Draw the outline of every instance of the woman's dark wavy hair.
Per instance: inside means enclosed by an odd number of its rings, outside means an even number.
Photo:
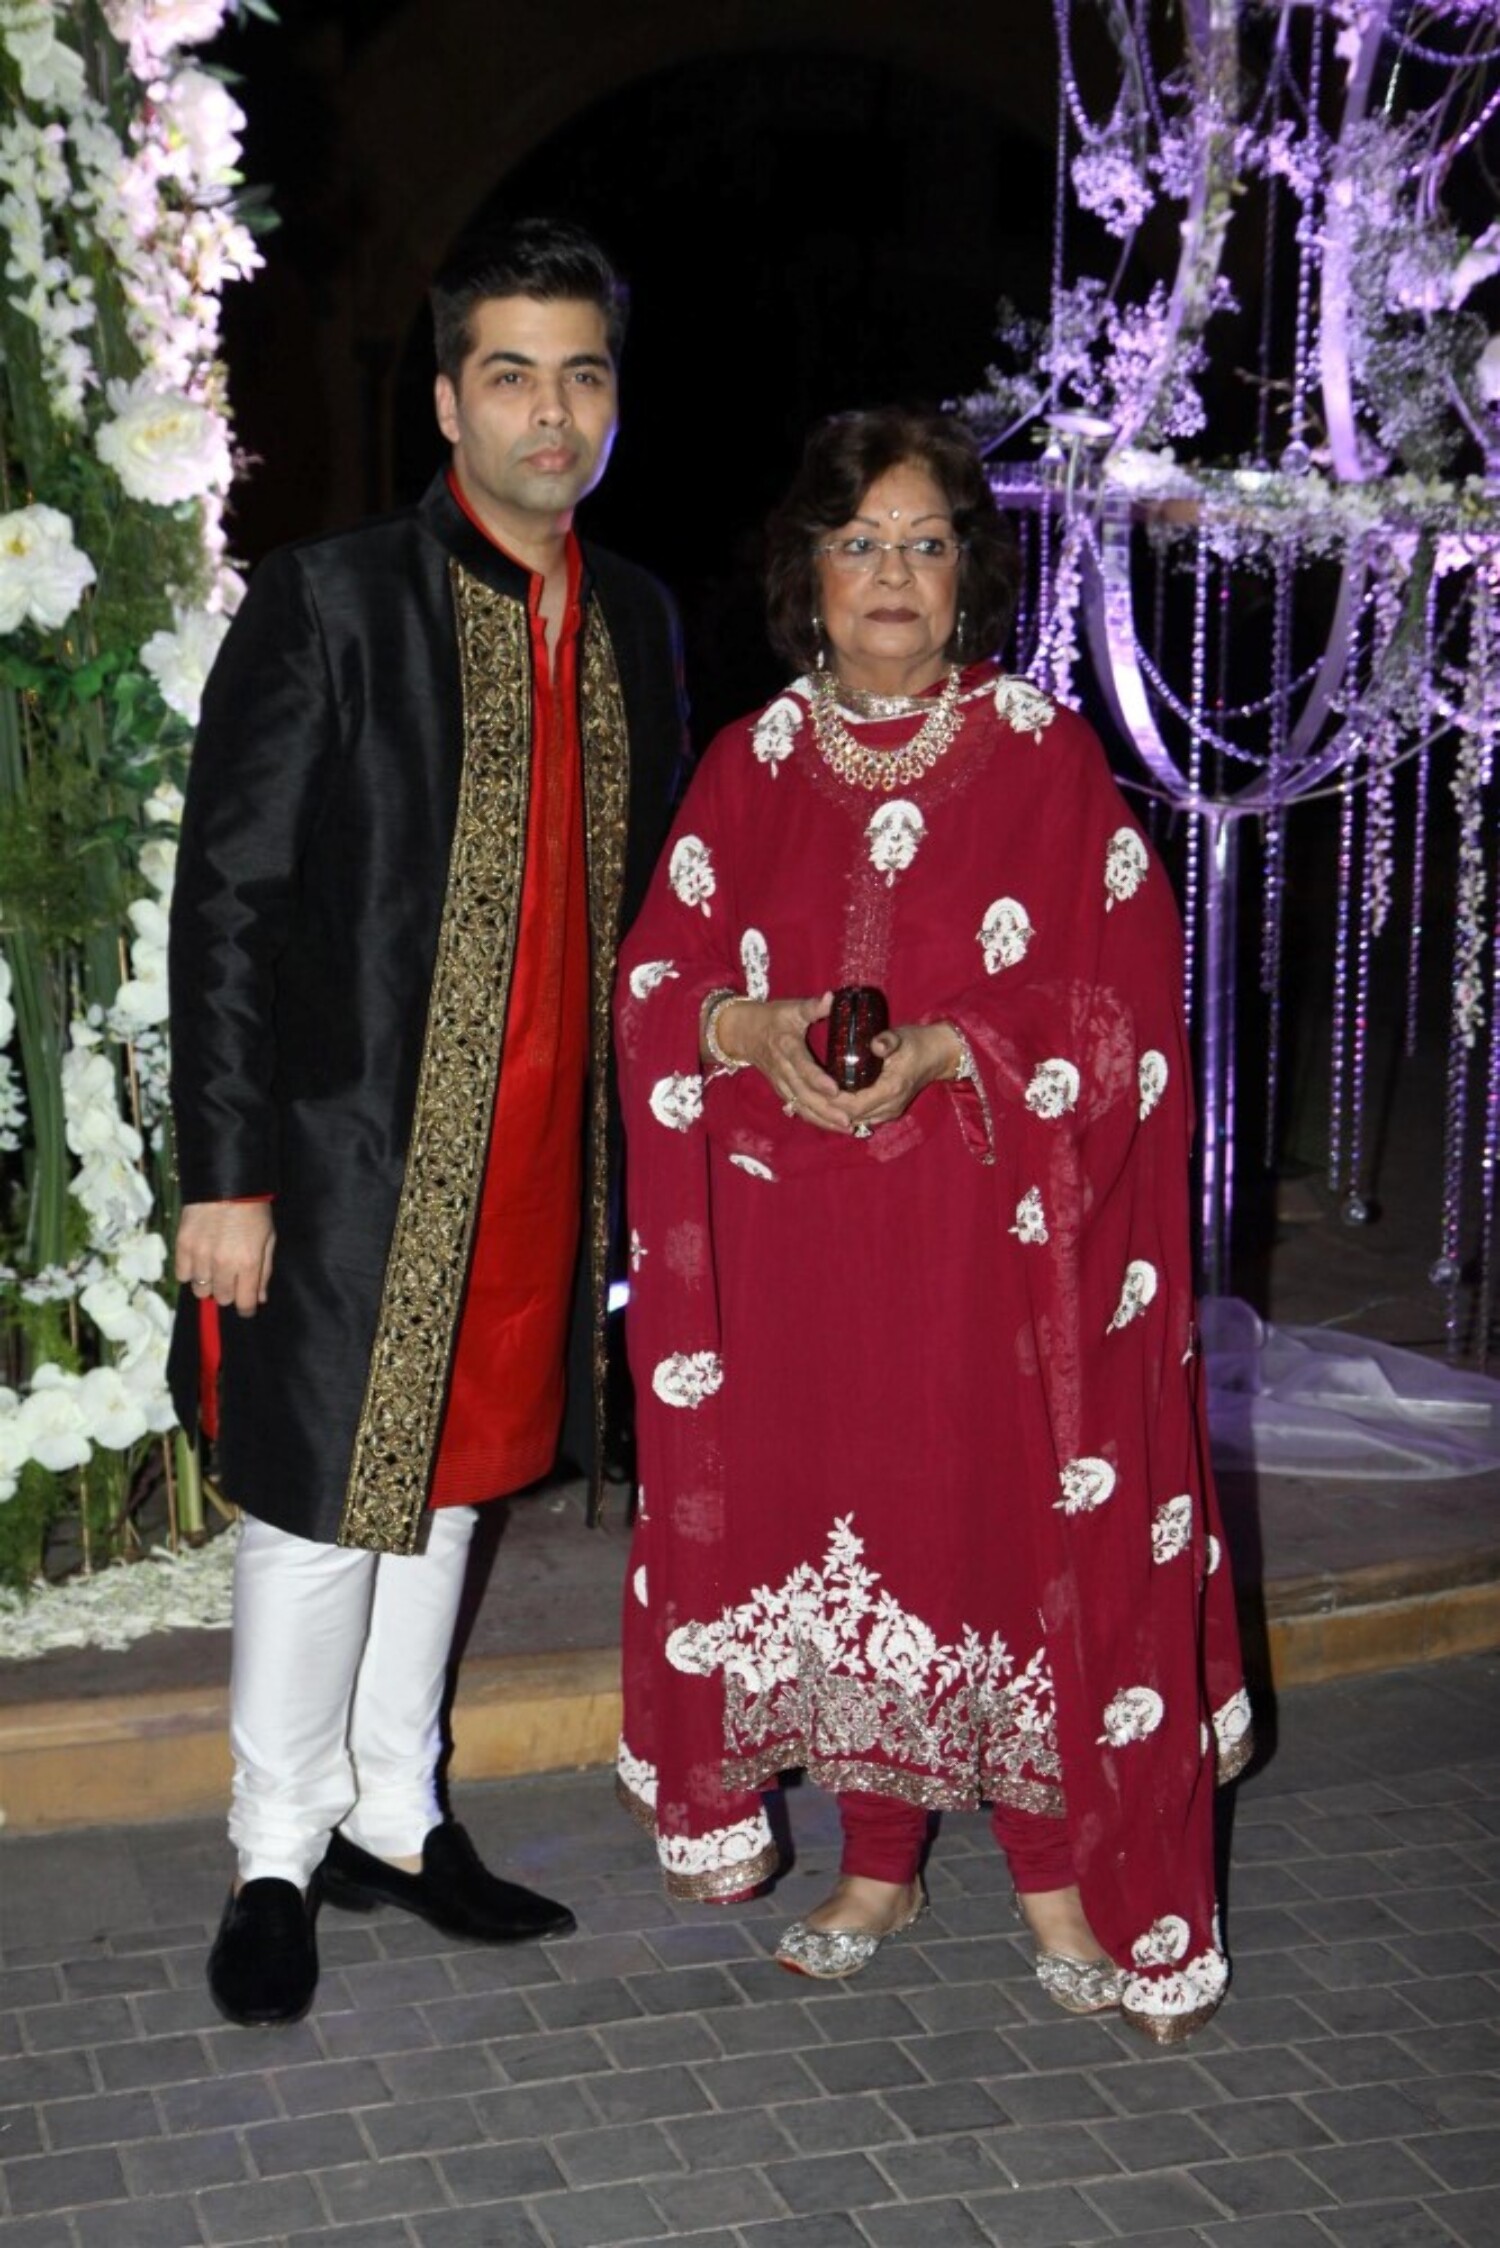
[[[958,537],[966,543],[958,571],[957,610],[963,621],[944,650],[948,661],[968,662],[1000,650],[1013,620],[1019,576],[1016,545],[1010,526],[998,510],[972,438],[963,425],[949,416],[897,406],[835,415],[812,429],[791,487],[768,521],[766,537],[767,624],[772,645],[799,673],[815,666],[821,641],[815,547],[853,517],[872,482],[891,469],[909,462],[925,468],[944,493]]]

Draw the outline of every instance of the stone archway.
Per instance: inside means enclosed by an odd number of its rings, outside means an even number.
[[[413,0],[359,51],[339,80],[337,170],[345,183],[351,253],[325,292],[315,351],[326,395],[360,401],[357,412],[331,413],[326,461],[328,516],[343,521],[390,498],[390,391],[397,355],[433,268],[464,224],[515,166],[594,102],[683,62],[758,50],[847,52],[888,61],[981,100],[1021,136],[1047,139],[1055,99],[1056,57],[1050,12],[1043,0],[979,11],[967,0],[794,0],[664,0],[625,10],[614,0],[579,0],[572,10],[543,10],[511,0]]]

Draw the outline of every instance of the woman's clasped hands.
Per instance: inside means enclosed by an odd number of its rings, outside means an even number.
[[[737,999],[724,1007],[717,1020],[717,1041],[732,1065],[756,1067],[765,1076],[787,1115],[818,1129],[846,1136],[868,1137],[875,1128],[898,1119],[927,1086],[957,1077],[964,1052],[957,1032],[947,1023],[897,1025],[875,1036],[870,1049],[883,1065],[874,1083],[856,1092],[842,1092],[816,1059],[807,1034],[831,1012],[833,993],[827,990],[818,998],[771,1000]]]

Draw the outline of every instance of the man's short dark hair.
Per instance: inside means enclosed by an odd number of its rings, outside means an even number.
[[[792,485],[768,522],[766,542],[767,623],[772,646],[801,673],[815,666],[820,643],[815,547],[854,516],[869,487],[886,472],[908,462],[926,470],[942,490],[959,539],[964,542],[957,589],[958,624],[945,652],[949,661],[968,662],[999,651],[1010,631],[1020,577],[1014,535],[997,506],[971,434],[963,424],[945,415],[897,406],[837,415],[814,427]]]
[[[549,218],[533,216],[502,229],[463,238],[433,281],[430,294],[438,371],[457,384],[462,363],[473,347],[472,315],[476,305],[489,299],[522,296],[541,302],[580,300],[594,303],[603,314],[610,357],[618,364],[628,317],[629,290],[598,243],[579,226]]]

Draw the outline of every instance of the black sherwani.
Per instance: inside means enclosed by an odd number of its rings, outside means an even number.
[[[529,577],[470,524],[440,476],[416,509],[272,555],[258,570],[209,680],[187,794],[171,919],[173,1100],[180,1185],[185,1203],[274,1194],[277,1249],[268,1302],[249,1321],[223,1313],[218,1468],[225,1495],[257,1517],[301,1536],[388,1551],[411,1551],[427,1504],[487,1156],[521,899],[531,755]],[[594,1273],[596,1390],[601,1391],[609,1094],[608,1014],[618,932],[641,898],[667,819],[684,739],[675,625],[665,592],[642,570],[584,541],[584,619],[578,659],[593,1012],[586,1245]],[[183,1294],[172,1351],[173,1398],[187,1427],[196,1426],[200,1382],[197,1302]]]

